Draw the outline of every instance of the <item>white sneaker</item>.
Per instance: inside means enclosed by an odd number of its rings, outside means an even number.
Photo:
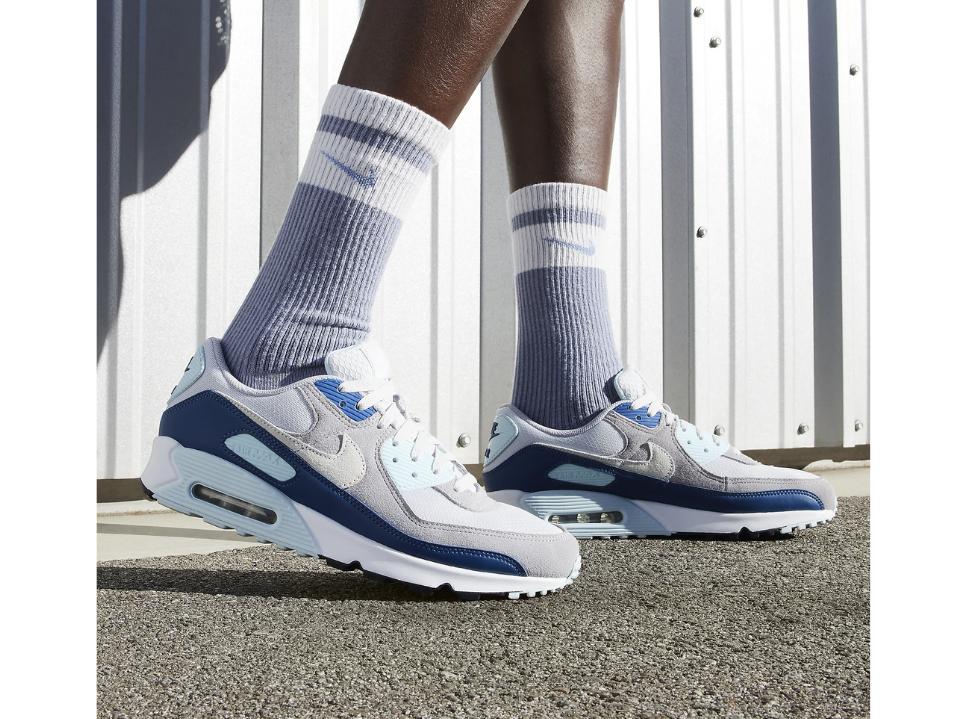
[[[582,427],[570,430],[555,430],[537,424],[510,405],[502,407],[497,413],[486,453],[483,476],[486,488],[496,500],[511,503],[562,527],[580,538],[684,534],[730,534],[785,533],[830,521],[836,513],[836,495],[828,481],[807,472],[759,464],[733,448],[719,436],[703,432],[671,412],[669,407],[651,395],[639,373],[623,369],[613,380],[621,399]]]
[[[323,360],[328,373],[268,392],[243,386],[226,368],[218,339],[208,339],[193,357],[169,401],[142,482],[149,495],[170,508],[306,554],[322,557],[338,569],[354,569],[431,589],[447,586],[462,596],[493,594],[513,598],[550,593],[570,584],[580,569],[578,544],[571,535],[516,508],[492,501],[466,470],[405,409],[392,384],[385,356],[370,343],[335,351]]]

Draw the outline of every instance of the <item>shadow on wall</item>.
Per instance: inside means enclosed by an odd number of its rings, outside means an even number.
[[[97,221],[97,361],[117,321],[123,286],[124,263],[121,239],[120,208],[123,198],[145,191],[162,179],[192,142],[208,128],[210,89],[226,68],[229,53],[230,23],[230,0],[98,0],[97,21]]]

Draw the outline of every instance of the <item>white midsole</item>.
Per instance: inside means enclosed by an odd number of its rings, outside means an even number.
[[[568,578],[553,578],[523,577],[482,572],[437,563],[408,555],[375,542],[358,534],[309,508],[294,502],[295,506],[323,548],[318,553],[325,557],[345,563],[359,561],[366,570],[423,586],[436,587],[449,582],[456,591],[492,593],[519,591],[523,593],[558,589],[567,586],[572,580]]]
[[[735,533],[746,527],[749,531],[756,532],[827,521],[834,517],[836,510],[797,510],[781,512],[753,513],[720,513],[686,508],[660,503],[637,500],[630,500],[636,505],[655,518],[670,531],[679,532],[708,533]]]
[[[552,513],[565,514],[571,498],[584,497],[600,508],[604,507],[605,497],[611,509],[621,510],[625,505],[636,507],[662,527],[664,531],[650,534],[694,533],[717,534],[737,533],[745,528],[752,532],[758,532],[817,523],[833,519],[837,510],[833,509],[754,513],[722,513],[688,508],[656,502],[629,499],[616,495],[599,492],[562,490],[529,493],[518,490],[501,490],[488,493],[495,500],[519,507],[545,519]],[[629,527],[633,518],[626,516],[623,523]],[[548,495],[556,495],[555,503],[550,503]],[[535,503],[528,500],[532,497],[540,499]]]
[[[241,467],[209,454],[186,448],[168,437],[157,437],[141,481],[160,503],[178,511],[195,514],[220,526],[226,526],[304,553],[322,556],[344,564],[359,562],[365,570],[394,579],[433,588],[448,584],[457,592],[533,594],[562,588],[572,583],[572,578],[549,578],[507,575],[455,567],[412,556],[380,544],[289,498]],[[193,496],[189,488],[200,480],[206,485],[230,495],[274,511],[279,519],[274,526],[212,505]]]

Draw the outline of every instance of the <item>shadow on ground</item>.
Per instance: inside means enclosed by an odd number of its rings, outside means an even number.
[[[144,568],[124,566],[98,566],[97,579],[98,589],[139,592],[175,592],[189,594],[228,595],[240,597],[287,598],[326,600],[420,601],[455,601],[454,597],[440,593],[435,596],[425,596],[404,585],[368,577],[360,572],[318,571],[322,564],[312,569],[301,571],[277,571],[261,570]]]
[[[558,717],[606,716],[853,717],[869,714],[869,499],[843,499],[837,521],[785,541],[756,542],[652,540],[582,543],[583,573],[571,588],[550,597],[516,601],[430,601],[398,585],[373,581],[358,572],[341,573],[313,559],[261,545],[215,554],[113,562],[98,565],[99,712],[103,716],[285,716]]]

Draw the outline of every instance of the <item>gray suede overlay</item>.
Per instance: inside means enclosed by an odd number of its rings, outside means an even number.
[[[712,490],[725,491],[725,480],[708,473],[691,460],[678,444],[672,428],[663,421],[655,428],[648,428],[630,421],[612,410],[606,414],[604,421],[618,428],[627,439],[628,445],[620,455],[625,457],[627,452],[640,453],[639,448],[648,441],[654,441],[669,453],[674,462],[675,468],[671,481]]]
[[[362,479],[348,487],[346,491],[394,527],[410,537],[432,543],[500,553],[511,557],[523,567],[528,576],[543,577],[568,577],[579,555],[577,540],[566,532],[537,535],[424,521],[412,511],[394,485],[381,462],[380,447],[384,441],[389,441],[395,432],[393,428],[377,429],[377,414],[359,423],[346,417],[310,384],[291,389],[301,392],[317,416],[311,430],[295,435],[281,431],[235,402],[250,417],[287,446],[308,460],[304,455],[303,444],[321,448],[327,452],[336,452],[340,445],[339,435],[346,435],[358,445],[363,456],[366,471]],[[481,513],[495,510],[498,504],[488,497],[481,487],[477,493],[455,492],[452,481],[434,488],[460,507]]]
[[[627,445],[619,457],[646,460],[644,445],[647,441],[655,442],[668,451],[675,463],[675,473],[671,481],[700,488],[739,493],[764,491],[797,490],[809,491],[820,498],[826,509],[836,509],[836,494],[829,482],[813,474],[791,470],[787,476],[772,476],[775,471],[783,473],[779,468],[771,468],[771,476],[739,477],[725,477],[710,472],[694,462],[678,444],[673,429],[662,419],[657,427],[648,428],[633,422],[613,411],[608,411],[603,420],[618,429],[627,441]],[[764,466],[731,448],[724,456],[747,467],[755,468]]]

